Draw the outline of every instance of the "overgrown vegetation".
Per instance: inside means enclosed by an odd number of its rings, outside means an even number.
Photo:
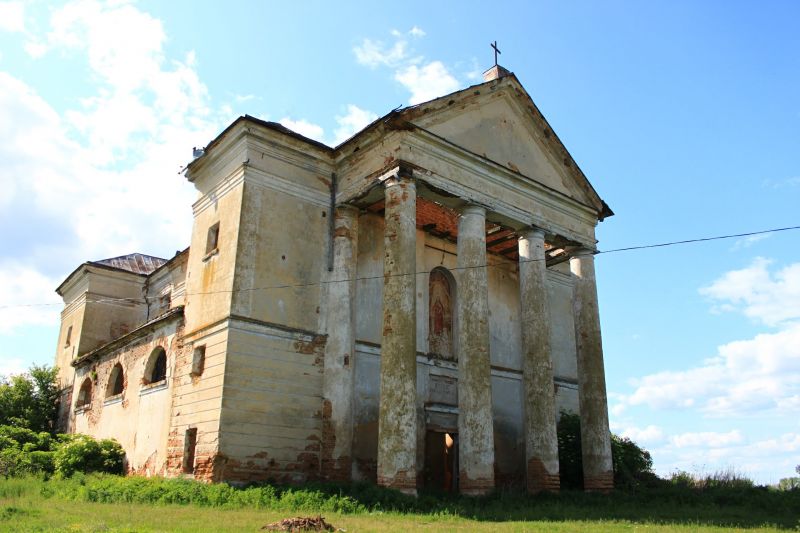
[[[262,510],[271,512],[328,513],[343,516],[406,513],[439,519],[501,522],[584,523],[588,520],[600,521],[597,531],[604,530],[609,521],[682,524],[687,527],[703,523],[721,527],[754,527],[769,523],[779,528],[800,529],[800,478],[784,478],[777,488],[757,487],[752,481],[730,470],[706,476],[677,472],[668,481],[653,474],[651,454],[628,439],[612,435],[611,442],[616,491],[609,495],[583,494],[580,424],[579,416],[563,412],[558,429],[559,452],[562,480],[562,493],[530,496],[520,492],[496,492],[481,499],[426,491],[416,498],[365,483],[343,485],[310,483],[301,488],[267,484],[237,489],[225,484],[206,484],[184,479],[121,477],[124,461],[124,450],[113,440],[97,440],[86,435],[53,435],[56,396],[55,369],[33,367],[28,374],[0,381],[0,461],[0,508],[0,530],[3,522],[30,519],[40,511],[17,504],[24,499],[71,502],[82,505],[192,505],[200,507]]]
[[[786,477],[788,478],[782,478],[777,485],[777,490],[795,490],[800,491],[800,477]],[[800,465],[795,466],[795,472],[800,476]]]
[[[58,389],[56,383],[57,369],[53,367],[33,365],[27,373],[6,377],[0,376],[0,425],[5,425],[29,429],[37,433],[42,432],[52,433],[55,428],[54,424],[57,414]]]
[[[64,477],[70,476],[78,472],[101,472],[122,475],[125,455],[121,446],[112,439],[98,440],[86,435],[58,435],[54,437],[47,432],[35,432],[27,428],[4,425],[0,427],[0,475],[7,477],[40,474],[46,476],[54,474]]]
[[[425,493],[416,498],[369,484],[338,485],[334,484],[307,484],[303,488],[275,485],[259,485],[238,489],[224,484],[208,484],[182,479],[127,477],[98,474],[83,475],[79,473],[70,478],[53,478],[46,482],[35,478],[14,478],[0,482],[0,501],[32,494],[50,501],[67,501],[80,503],[159,506],[173,504],[226,509],[247,509],[286,513],[356,515],[383,513],[402,513],[422,516],[455,517],[479,521],[501,522],[524,521],[623,521],[641,523],[709,524],[724,527],[753,527],[768,524],[781,528],[794,529],[799,525],[800,491],[779,491],[758,487],[743,488],[718,485],[699,489],[668,482],[663,486],[633,493],[618,491],[610,495],[588,494],[578,491],[564,491],[559,495],[547,494],[531,496],[518,492],[499,492],[481,498]]]
[[[650,453],[629,439],[612,434],[611,439],[612,458],[615,488],[619,490],[635,490],[645,487],[655,487],[663,484],[664,480],[657,477],[653,471],[653,462]],[[561,487],[567,489],[583,489],[583,471],[581,449],[580,416],[562,411],[558,425],[558,441],[561,478]]]

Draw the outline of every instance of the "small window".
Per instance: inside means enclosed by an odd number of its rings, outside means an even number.
[[[217,251],[218,247],[219,229],[219,222],[217,222],[208,229],[206,250],[205,254],[210,254]]]
[[[92,397],[92,384],[91,380],[88,376],[84,381],[80,389],[77,400],[76,405],[76,409],[85,409],[89,407],[91,403]]]
[[[200,376],[203,372],[204,368],[205,356],[205,352],[206,348],[205,345],[195,346],[193,353],[192,366],[191,371],[191,375],[196,376]]]
[[[164,348],[159,346],[153,350],[145,368],[144,381],[146,385],[160,382],[166,380],[167,356]]]
[[[184,449],[182,469],[184,473],[193,473],[194,470],[195,454],[197,439],[197,428],[188,428],[185,433]]]
[[[67,330],[65,342],[65,347],[69,347],[71,344],[72,326],[69,326]]]
[[[106,391],[106,398],[122,394],[124,387],[124,373],[121,364],[117,363],[113,368],[110,375],[108,385]]]

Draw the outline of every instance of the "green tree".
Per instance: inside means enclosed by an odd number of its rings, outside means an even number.
[[[653,462],[650,453],[629,439],[610,434],[615,488],[632,490],[645,485],[654,485],[659,483],[659,479],[652,471]],[[561,486],[566,489],[583,489],[582,459],[580,425],[580,416],[562,411],[558,426],[558,440]]]
[[[7,425],[29,429],[35,432],[54,432],[58,406],[57,405],[59,393],[56,381],[57,369],[53,367],[33,365],[26,373],[9,377],[0,377],[0,425]]]

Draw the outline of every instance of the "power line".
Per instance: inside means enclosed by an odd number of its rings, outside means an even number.
[[[300,288],[355,281],[368,281],[398,276],[430,274],[429,270],[407,273],[367,276],[352,278],[321,280],[317,282],[279,285],[260,287],[246,288],[189,293],[185,293],[185,296],[194,296],[231,293],[236,292]],[[800,229],[800,225],[751,232],[699,238],[688,239],[651,244],[633,246],[597,251],[596,255],[665,247],[687,244],[729,239],[782,232]],[[141,299],[135,298],[103,298],[95,300],[86,299],[91,303],[124,302],[147,304],[149,299],[155,299],[159,297],[145,297]],[[506,267],[511,266],[507,263],[486,263],[481,265],[447,268],[451,271],[457,271],[478,268],[500,268],[510,272]],[[18,304],[2,305],[0,309],[50,306],[63,304],[59,303]],[[544,259],[519,259],[518,263],[525,263],[548,260]]]
[[[598,251],[597,254],[603,254],[635,250],[672,246],[674,245],[704,242],[727,239],[774,233],[800,229],[800,226],[792,226],[759,231],[710,237],[691,239],[661,243],[627,247],[614,249],[603,251]]]

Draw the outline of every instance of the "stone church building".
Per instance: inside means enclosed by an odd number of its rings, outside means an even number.
[[[56,290],[64,301],[56,358],[62,390],[60,421],[63,430],[117,439],[125,449],[129,472],[241,483],[256,481],[365,480],[411,493],[424,486],[476,495],[498,487],[521,486],[532,492],[559,489],[556,419],[561,410],[581,413],[585,487],[589,490],[610,490],[613,481],[604,371],[594,266],[595,226],[611,213],[513,74],[497,65],[484,74],[485,82],[431,101],[389,112],[334,149],[276,124],[244,115],[233,122],[188,164],[185,175],[198,191],[190,247],[167,260],[138,253],[80,265]]]

